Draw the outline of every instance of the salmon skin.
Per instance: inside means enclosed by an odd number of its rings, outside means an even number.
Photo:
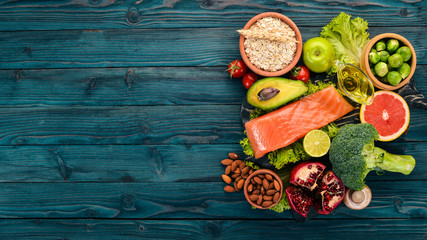
[[[346,101],[339,93],[334,86],[330,86],[322,90],[307,96],[295,102],[269,113],[249,121],[245,125],[248,138],[255,155],[255,159],[263,156],[267,153],[287,146],[293,143],[306,135],[309,131],[320,128],[338,119],[353,110],[353,106]]]

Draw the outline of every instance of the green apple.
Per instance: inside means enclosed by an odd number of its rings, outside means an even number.
[[[304,65],[308,68],[313,72],[318,73],[325,72],[330,69],[333,64],[333,61],[335,56],[335,52],[333,46],[329,42],[329,41],[323,38],[319,37],[315,37],[310,39],[304,43],[303,48],[303,59]]]

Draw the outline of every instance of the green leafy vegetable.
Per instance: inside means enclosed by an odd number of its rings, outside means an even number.
[[[335,137],[337,134],[339,130],[339,129],[335,123],[333,122],[331,123],[330,123],[324,127],[323,126],[320,130],[324,131],[331,139]]]
[[[269,209],[276,212],[281,213],[285,210],[290,210],[291,208],[287,199],[286,194],[284,191],[282,197],[280,200],[276,205],[270,208]]]
[[[272,164],[278,169],[279,169],[283,168],[286,164],[290,163],[294,163],[303,160],[307,160],[311,158],[304,150],[302,142],[302,139],[299,140],[285,147],[271,152],[267,155],[270,162]]]
[[[328,40],[333,46],[335,50],[335,57],[339,60],[344,63],[349,63],[354,65],[359,66],[361,55],[364,47],[369,40],[369,34],[366,30],[368,29],[368,22],[358,17],[351,20],[351,15],[341,12],[338,16],[334,18],[331,22],[324,27],[320,35],[322,37]],[[336,68],[332,67],[329,72],[336,72]]]
[[[244,153],[248,156],[254,156],[254,152],[249,142],[249,140],[247,137],[243,139],[239,142],[242,148]],[[246,130],[244,133],[246,134]]]

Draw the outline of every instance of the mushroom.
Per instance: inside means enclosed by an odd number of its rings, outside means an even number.
[[[370,189],[366,184],[363,189],[359,191],[351,189],[346,189],[346,192],[344,200],[345,205],[349,208],[355,210],[360,210],[368,206],[371,201],[372,197],[372,194]]]

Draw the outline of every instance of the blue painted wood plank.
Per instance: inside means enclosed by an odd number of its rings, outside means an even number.
[[[0,69],[58,68],[103,67],[141,67],[164,66],[225,66],[235,58],[240,58],[238,47],[238,37],[237,28],[184,28],[178,29],[169,28],[152,30],[148,29],[116,29],[98,30],[36,31],[3,32],[0,36]],[[406,37],[414,46],[419,64],[427,64],[426,56],[427,50],[427,44],[422,33],[423,27],[393,27],[393,31]],[[321,28],[301,27],[303,42],[312,37],[319,36]],[[389,27],[373,27],[369,30],[371,36],[390,31]]]
[[[237,143],[244,137],[240,114],[240,105],[190,105],[188,106],[135,106],[113,107],[42,107],[0,108],[0,145],[47,145],[128,144],[181,144],[185,145],[202,144]],[[427,115],[425,110],[411,109],[411,120],[408,134],[400,137],[397,141],[426,141],[427,133]]]
[[[142,183],[195,182],[214,182],[222,184],[221,175],[224,171],[225,167],[220,164],[221,160],[227,158],[229,152],[235,152],[244,158],[240,145],[236,144],[201,144],[189,146],[181,145],[102,145],[96,146],[92,145],[60,146],[6,146],[0,147],[0,182],[18,182],[22,183],[31,182],[96,182],[100,185],[104,183],[124,183],[129,182]],[[374,181],[404,181],[427,180],[427,161],[425,161],[425,149],[427,149],[427,142],[414,142],[408,143],[393,142],[379,145],[388,151],[395,154],[411,154],[416,160],[416,167],[410,175],[405,175],[398,173],[387,172],[383,175],[377,176],[374,170],[366,178],[368,184]]]
[[[149,219],[139,220],[114,220],[104,219],[100,220],[84,219],[58,219],[54,220],[36,219],[12,219],[0,221],[0,237],[4,239],[84,239],[88,240],[109,239],[134,240],[145,239],[186,239],[190,240],[219,239],[237,239],[261,239],[267,237],[273,239],[299,239],[303,240],[324,239],[346,239],[350,237],[355,240],[384,239],[391,240],[410,239],[417,240],[426,238],[427,225],[424,219],[410,219],[406,220],[398,219],[329,220],[315,220],[303,223],[298,223],[292,220],[243,221],[239,220],[153,220]]]
[[[121,218],[125,219],[134,218],[167,219],[258,219],[295,219],[291,211],[286,211],[279,213],[269,210],[252,209],[251,205],[246,201],[243,192],[227,193],[223,190],[224,184],[208,182],[135,183],[94,183],[1,183],[0,202],[0,218]],[[425,187],[426,181],[377,181],[368,183],[374,195],[370,205],[362,211],[349,209],[342,203],[330,215],[312,215],[312,219],[348,219],[363,218],[367,219],[386,218],[408,219],[413,218],[427,218],[427,191]]]
[[[62,1],[58,3],[50,1],[32,1],[28,2],[16,1],[4,1],[0,6],[0,31],[33,30],[82,29],[137,28],[204,27],[238,27],[244,25],[249,19],[257,14],[268,11],[280,12],[291,18],[297,25],[306,26],[323,26],[342,11],[365,19],[373,26],[425,26],[425,17],[423,13],[424,6],[422,1],[371,1],[356,2],[342,1],[311,1],[307,0],[282,2],[278,1],[230,1],[210,0],[208,1],[72,1]]]
[[[74,105],[93,106],[166,105],[193,105],[216,104],[240,104],[245,96],[246,90],[241,83],[241,79],[230,79],[226,71],[226,65],[216,67],[151,67],[129,68],[102,68],[19,70],[0,70],[0,107],[7,106],[70,106]],[[427,69],[425,65],[418,65],[414,77],[416,85],[420,92],[427,96]]]
[[[241,104],[246,91],[239,79],[231,79],[226,71],[226,66],[218,67],[184,67],[180,68],[164,67],[118,68],[98,68],[64,69],[22,70],[6,70],[0,71],[0,82],[2,86],[0,90],[0,106],[34,106],[61,105],[70,106],[74,105],[97,106],[156,105],[192,105],[215,104]]]

